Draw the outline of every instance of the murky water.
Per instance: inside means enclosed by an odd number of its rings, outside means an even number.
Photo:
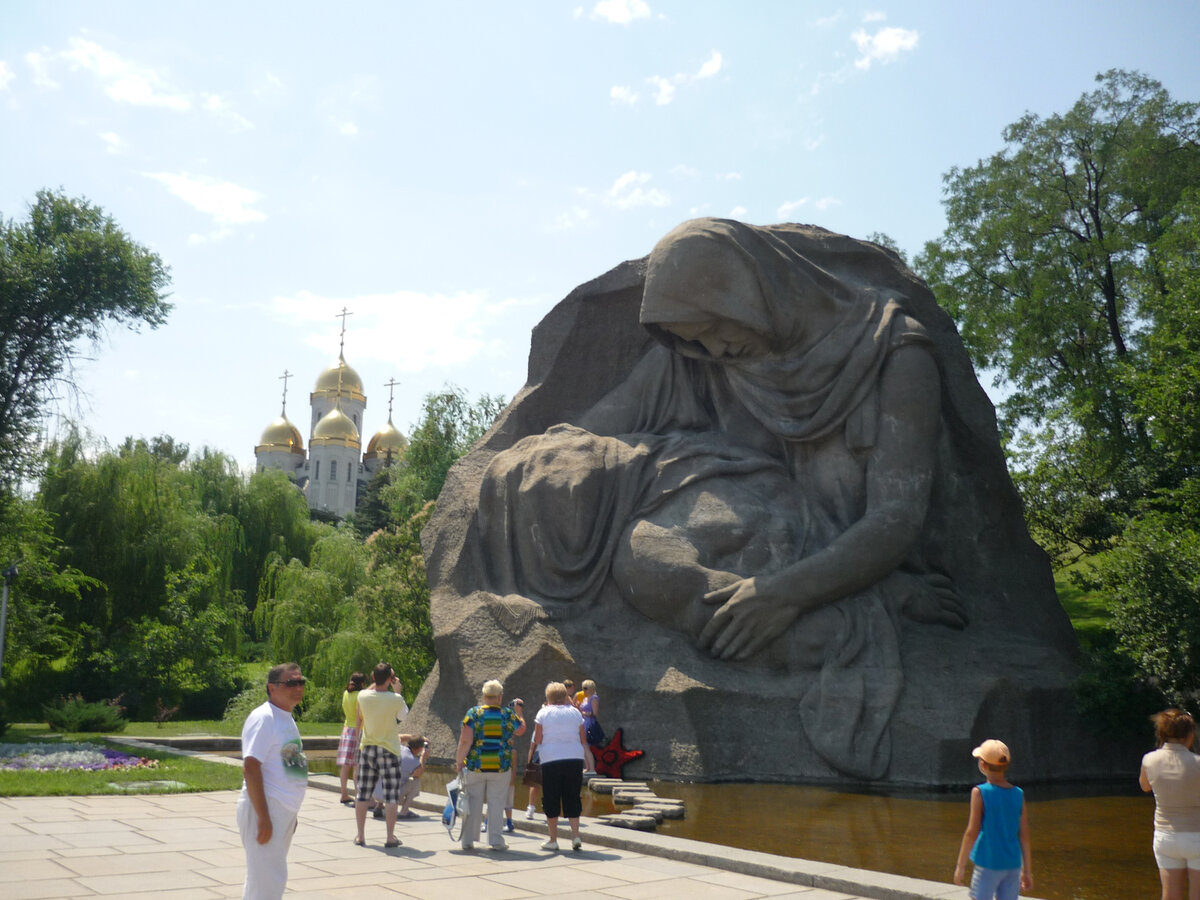
[[[658,833],[743,848],[950,883],[967,815],[969,793],[881,795],[837,792],[826,788],[794,785],[736,784],[686,784],[651,782],[652,789],[661,796],[685,800],[687,818],[663,822]],[[1161,889],[1151,850],[1153,798],[1139,792],[1132,777],[1129,784],[1094,786],[1033,786],[1025,789],[1029,809],[1035,880],[1033,895],[1048,900],[1122,900],[1157,897]],[[593,816],[615,811],[610,797],[584,791],[584,816]],[[451,771],[429,767],[422,781],[422,791],[442,793]],[[336,771],[332,760],[309,755],[313,771]],[[527,800],[527,790],[518,784],[516,800],[519,816]]]

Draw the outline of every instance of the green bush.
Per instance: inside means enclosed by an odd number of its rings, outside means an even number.
[[[268,699],[264,683],[257,683],[247,687],[230,699],[225,708],[222,721],[240,726],[245,720],[249,713]]]
[[[315,687],[311,683],[307,690],[300,716],[301,720],[307,722],[342,722],[344,714],[341,705],[342,689]]]
[[[43,712],[47,723],[53,730],[70,733],[87,732],[109,733],[123,731],[127,724],[122,715],[123,709],[115,699],[101,702],[89,702],[84,700],[81,695],[68,696],[43,706]]]

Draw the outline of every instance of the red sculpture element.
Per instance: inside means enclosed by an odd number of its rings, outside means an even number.
[[[622,745],[622,728],[616,728],[606,747],[592,746],[591,749],[594,757],[596,773],[600,776],[612,778],[622,778],[622,767],[626,764],[643,756],[645,751],[639,750],[626,750]]]

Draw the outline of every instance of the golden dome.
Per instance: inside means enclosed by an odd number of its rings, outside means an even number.
[[[336,395],[338,391],[340,377],[341,395],[361,401],[365,400],[362,380],[356,371],[345,362],[344,358],[340,357],[338,362],[324,370],[317,378],[313,393]]]
[[[395,427],[390,420],[375,434],[368,444],[364,459],[382,458],[391,461],[399,458],[407,448],[407,441],[403,434]]]
[[[262,433],[259,445],[255,447],[255,452],[285,450],[295,453],[303,453],[303,445],[300,432],[285,416],[281,415],[271,422]]]
[[[352,420],[341,411],[340,407],[336,406],[319,420],[313,430],[312,437],[312,444],[331,442],[358,445],[359,439],[359,433]]]

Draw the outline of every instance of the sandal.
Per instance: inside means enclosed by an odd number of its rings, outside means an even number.
[[[365,846],[365,840],[361,838],[355,837],[353,840],[354,845],[359,846]]]
[[[398,839],[391,839],[393,840],[386,841],[384,845],[385,848],[393,848],[401,846],[401,841]]]
[[[356,801],[350,798],[343,798],[339,801],[342,805],[349,806],[354,806]]]

